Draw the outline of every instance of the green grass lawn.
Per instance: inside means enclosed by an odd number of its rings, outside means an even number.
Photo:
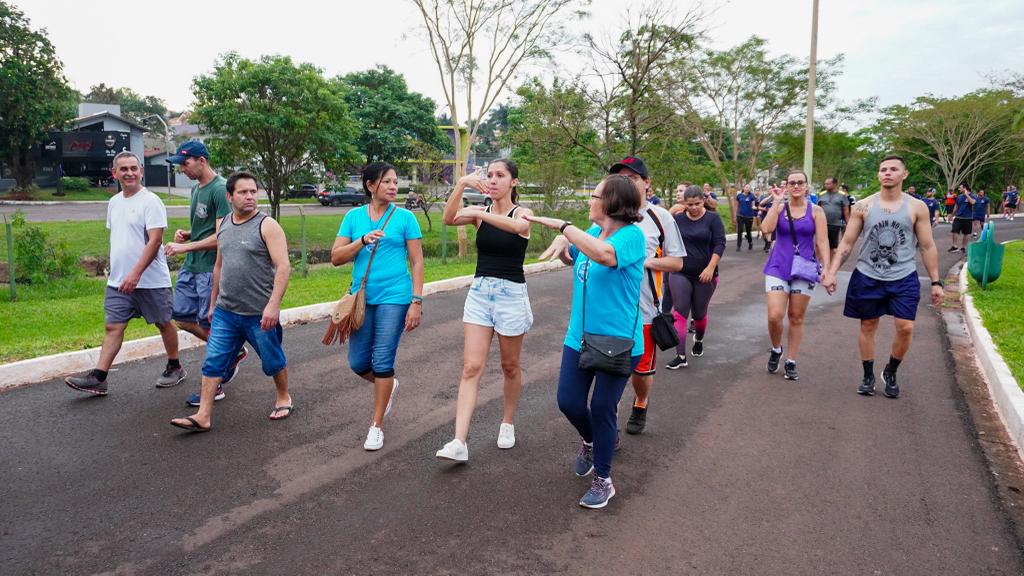
[[[104,319],[103,301],[105,278],[82,278],[54,282],[45,286],[18,285],[18,301],[10,302],[8,298],[8,285],[0,284],[0,333],[0,364],[55,353],[96,347],[102,343]],[[336,268],[326,266],[311,269],[308,277],[303,278],[294,272],[281,307],[288,308],[336,300],[351,283],[351,266]],[[428,259],[425,266],[425,282],[472,274],[475,269],[475,258],[468,258],[462,261],[451,259],[444,265],[438,260]],[[158,334],[157,330],[140,319],[130,321],[126,334],[126,340],[134,339]]]
[[[1024,242],[1017,241],[1006,245],[1006,249],[1002,272],[998,280],[989,284],[987,290],[982,290],[979,284],[969,276],[970,292],[981,315],[986,328],[991,334],[1000,354],[1009,366],[1019,385],[1024,389],[1024,301],[1021,297],[1024,292]]]
[[[39,189],[29,196],[29,200],[36,201],[55,201],[64,202],[87,201],[108,201],[117,191],[112,188],[99,188],[93,187],[83,191],[74,191],[66,190],[64,196],[55,196],[56,188],[47,188]],[[183,201],[186,206],[189,200],[169,195],[158,190],[151,190],[165,202],[173,205]],[[21,197],[15,198],[11,196],[10,192],[0,193],[0,200],[10,200],[14,199],[25,200]]]

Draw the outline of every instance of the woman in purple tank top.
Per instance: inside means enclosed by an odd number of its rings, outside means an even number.
[[[803,322],[815,283],[792,276],[791,271],[795,253],[793,237],[801,256],[814,259],[826,270],[829,264],[829,252],[826,217],[822,208],[807,202],[808,178],[801,170],[790,173],[785,184],[790,199],[784,200],[783,189],[772,189],[772,205],[763,218],[761,230],[764,235],[778,234],[764,269],[766,296],[768,307],[768,326],[772,347],[767,365],[768,373],[776,373],[783,353],[782,342],[785,317],[789,318],[788,351],[784,369],[784,378],[797,381],[796,360],[803,333]]]

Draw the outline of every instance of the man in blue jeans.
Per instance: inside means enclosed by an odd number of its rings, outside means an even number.
[[[273,377],[276,387],[276,401],[269,417],[273,421],[287,418],[292,410],[292,401],[288,389],[287,364],[282,345],[283,330],[280,325],[280,304],[287,287],[290,271],[285,233],[277,222],[257,210],[257,182],[255,176],[246,172],[237,172],[227,179],[226,188],[233,212],[222,221],[216,236],[218,251],[213,273],[214,279],[211,295],[211,326],[204,365],[198,412],[191,416],[172,420],[171,425],[195,432],[210,431],[215,391],[243,343],[249,342],[261,360],[264,374]]]
[[[177,229],[173,241],[163,248],[167,257],[185,254],[184,263],[178,274],[175,290],[172,316],[179,328],[204,341],[208,340],[210,324],[209,311],[214,267],[217,254],[217,243],[216,232],[220,220],[232,211],[226,192],[226,180],[214,172],[209,163],[208,148],[200,141],[188,141],[179,146],[175,155],[168,158],[168,162],[178,166],[180,172],[197,183],[190,192],[190,230]],[[225,398],[222,385],[232,379],[237,372],[239,363],[247,357],[247,351],[243,346],[229,367],[221,384],[216,390],[215,401]],[[199,393],[194,393],[186,401],[188,405],[199,406]]]

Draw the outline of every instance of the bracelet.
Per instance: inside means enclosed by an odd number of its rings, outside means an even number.
[[[944,286],[944,282],[943,284],[942,280],[931,281],[931,286],[945,287]]]
[[[560,226],[559,231],[560,233],[564,233],[565,229],[569,226],[573,225],[572,222],[566,221]]]
[[[367,244],[365,240],[365,233],[360,239],[363,246],[366,246]]]
[[[412,295],[412,303],[419,303],[421,304],[423,300],[423,297],[418,295]]]

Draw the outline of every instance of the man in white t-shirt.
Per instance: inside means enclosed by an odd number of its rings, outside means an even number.
[[[112,174],[123,190],[108,202],[107,227],[110,231],[110,269],[104,303],[106,320],[104,341],[96,368],[84,375],[68,377],[64,381],[72,389],[104,397],[107,393],[107,374],[121,346],[128,321],[139,316],[159,328],[168,359],[166,368],[156,382],[157,387],[173,386],[185,378],[186,374],[179,361],[177,329],[171,321],[172,307],[171,278],[162,247],[163,233],[167,226],[166,209],[159,198],[142,186],[143,170],[141,161],[134,153],[123,151],[114,157]]]
[[[639,225],[644,232],[646,244],[645,276],[641,286],[640,310],[643,321],[644,353],[632,376],[631,380],[635,395],[632,411],[626,429],[628,434],[641,434],[645,428],[647,407],[657,365],[656,353],[657,349],[651,330],[654,317],[660,313],[660,306],[666,284],[663,280],[663,273],[681,271],[686,253],[678,228],[672,215],[662,207],[646,202],[646,194],[651,185],[648,168],[642,158],[630,156],[610,167],[609,173],[629,177],[639,190],[642,200],[641,212],[645,218]]]

